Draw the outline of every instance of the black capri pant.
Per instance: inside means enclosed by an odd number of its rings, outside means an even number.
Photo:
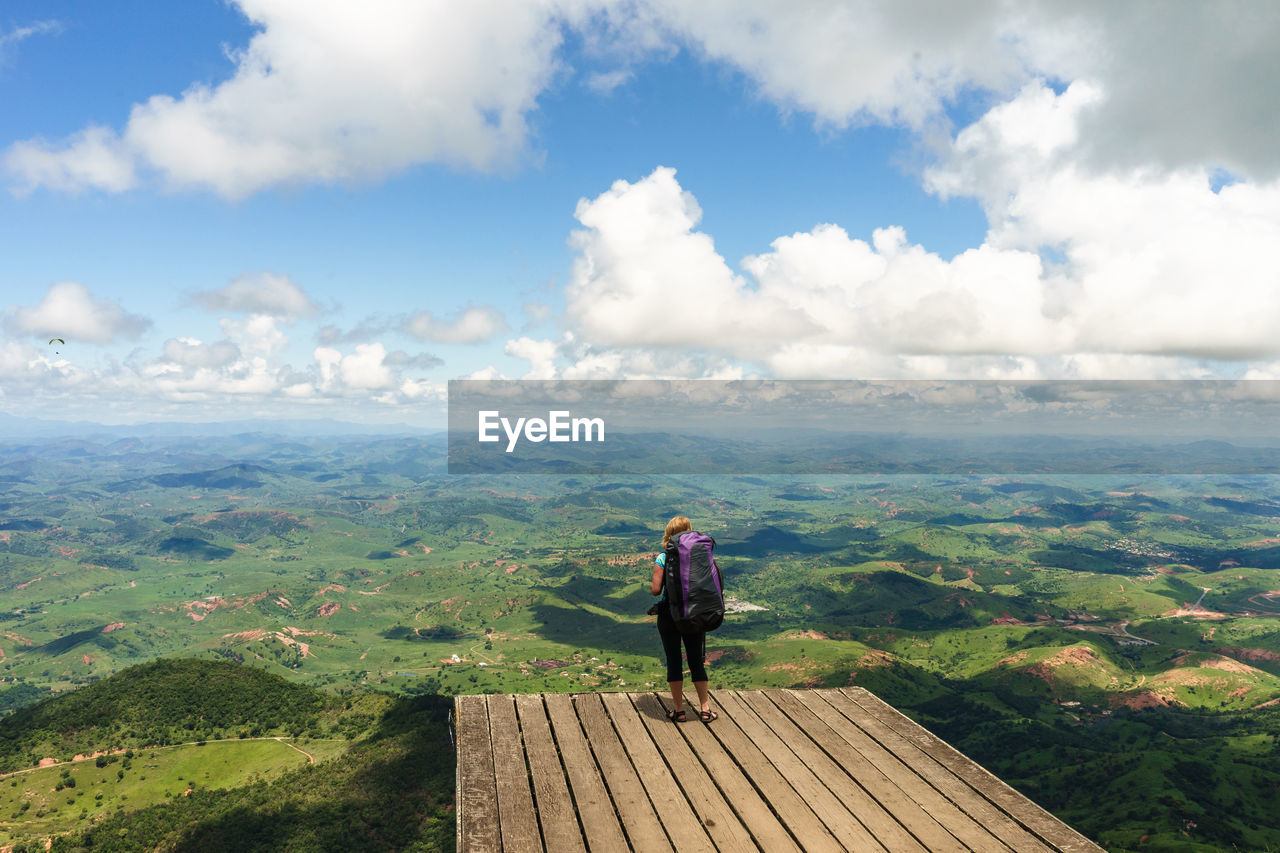
[[[683,668],[681,658],[681,645],[683,641],[692,682],[704,682],[709,680],[704,665],[705,649],[705,632],[688,635],[682,635],[677,628],[667,608],[664,606],[659,609],[657,623],[666,659],[668,682],[683,681]]]

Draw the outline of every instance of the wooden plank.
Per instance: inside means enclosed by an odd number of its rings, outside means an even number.
[[[523,694],[514,697],[529,766],[538,817],[546,850],[585,853],[583,836],[566,782],[565,774],[552,736],[542,699],[539,695]]]
[[[685,744],[688,754],[696,757],[725,799],[762,850],[772,853],[800,853],[800,849],[769,805],[760,795],[735,761],[708,729],[699,722],[674,725],[666,720],[666,708],[655,694],[633,694],[633,702],[647,724],[653,724],[670,733],[671,737]],[[663,749],[667,755],[679,754],[674,744]]]
[[[553,734],[559,750],[589,849],[602,851],[625,850],[627,845],[620,822],[579,723],[572,699],[568,694],[547,694],[544,698]]]
[[[632,715],[647,731],[670,770],[670,775],[683,791],[717,849],[729,853],[756,853],[759,849],[752,840],[750,833],[726,801],[705,768],[672,723],[666,719],[664,710],[654,694],[628,694],[626,698]],[[644,697],[652,701],[643,703]],[[606,707],[611,704],[606,697]],[[779,827],[784,837],[787,833]]]
[[[840,717],[832,718],[833,726],[843,733],[848,732],[836,724],[842,717],[880,744],[922,778],[928,786],[1014,850],[1020,853],[1046,853],[1052,849],[920,749],[916,745],[837,690],[797,691],[796,698],[807,706],[828,706]]]
[[[919,748],[949,769],[1018,822],[1050,845],[1064,851],[1102,851],[1100,847],[1023,795],[1019,793],[956,749],[869,692],[857,687],[841,689],[842,693],[916,744]]]
[[[820,753],[804,734],[793,728],[776,731],[751,709],[747,701],[748,695],[735,692],[719,694],[718,702],[787,779],[825,825],[841,843],[859,850],[901,849],[916,852],[924,849],[855,785],[847,785],[836,794],[813,767]],[[823,755],[826,762],[817,766],[817,770],[848,778]],[[872,811],[869,822],[864,824],[859,818]],[[841,797],[852,797],[851,803]]]
[[[500,834],[504,853],[539,853],[543,849],[529,781],[524,751],[512,696],[505,694],[487,696],[487,704],[495,770]]]
[[[458,696],[455,700],[458,763],[456,800],[457,806],[457,848],[460,853],[493,853],[502,850],[498,830],[497,795],[487,709],[483,696]]]
[[[573,697],[576,711],[629,841],[631,849],[644,853],[673,850],[664,828],[621,742],[616,734],[597,694],[578,694]]]
[[[831,706],[811,695],[812,691],[775,691],[764,694],[814,740],[899,822],[930,850],[958,850],[1009,851],[1007,846],[964,813],[918,776],[899,758],[865,734]]]
[[[805,851],[835,851],[844,849],[837,837],[851,840],[855,837],[862,843],[855,849],[873,851],[884,850],[852,817],[776,737],[768,737],[768,729],[729,692],[716,691],[716,704],[721,710],[719,718],[705,729],[714,735],[752,781]],[[685,724],[695,729],[699,724]]]
[[[628,697],[620,693],[604,693],[599,695],[618,735],[676,851],[696,853],[715,853],[716,849],[701,821],[695,814],[682,789],[687,783],[678,784],[636,713]]]
[[[869,762],[860,756],[817,718],[801,707],[782,711],[771,697],[775,694],[784,695],[783,691],[775,691],[745,693],[740,697],[826,786],[885,848],[896,851],[944,851],[960,853],[966,849],[890,782]],[[803,725],[797,725],[795,714],[807,715]],[[847,762],[836,761],[831,754],[838,751]]]

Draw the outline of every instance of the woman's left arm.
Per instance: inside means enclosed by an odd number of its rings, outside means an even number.
[[[663,587],[664,573],[664,566],[655,562],[651,583],[651,594],[655,596],[659,595],[662,591]]]

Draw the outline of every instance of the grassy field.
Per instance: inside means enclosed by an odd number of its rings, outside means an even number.
[[[195,788],[228,789],[259,779],[271,779],[290,769],[336,756],[349,747],[346,740],[303,740],[267,739],[216,741],[134,750],[0,775],[0,845],[31,837],[60,835],[100,820],[104,815],[141,809],[175,797],[188,796]]]

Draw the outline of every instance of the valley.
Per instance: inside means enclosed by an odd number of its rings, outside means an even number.
[[[85,832],[119,814],[175,813],[210,790],[232,792],[292,773],[322,773],[364,742],[388,702],[465,693],[659,689],[665,687],[647,586],[663,523],[678,512],[715,537],[732,611],[708,643],[712,687],[866,686],[1110,849],[1252,849],[1280,845],[1280,744],[1280,481],[1267,475],[951,475],[667,476],[447,475],[443,443],[431,438],[371,437],[297,439],[249,434],[229,437],[13,441],[0,445],[0,706],[0,774],[0,813],[0,843]],[[118,726],[98,744],[47,732],[34,741],[15,735],[15,724],[43,698],[66,697],[141,663],[191,658],[240,664],[282,678],[326,702],[384,702],[354,724],[350,709],[321,712],[305,723],[266,719],[214,726],[179,708],[167,719]],[[64,761],[97,747],[212,756],[216,749],[246,749],[237,776],[212,763],[151,771],[156,787],[124,790],[89,759],[75,791],[55,791]],[[452,790],[452,766],[439,766],[441,790]],[[102,809],[84,805],[102,789]]]

